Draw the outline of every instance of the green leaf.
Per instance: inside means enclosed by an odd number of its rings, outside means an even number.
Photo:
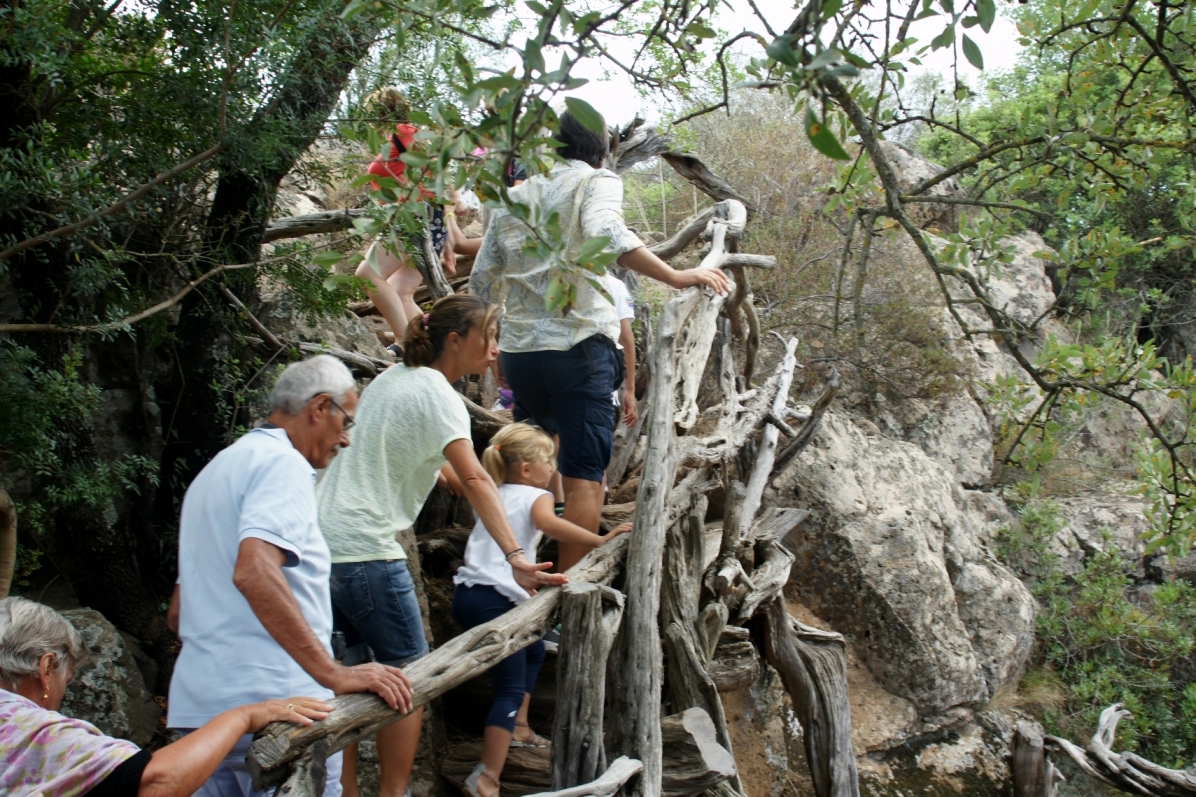
[[[792,44],[795,39],[792,35],[787,34],[779,37],[766,46],[766,52],[771,59],[791,67],[796,67],[800,64],[797,55],[792,48]]]
[[[990,32],[992,26],[995,20],[996,12],[996,7],[995,0],[976,0],[976,12],[979,19],[981,28],[987,33]]]
[[[955,40],[955,27],[949,24],[940,34],[931,41],[931,49],[936,51],[952,45]]]
[[[965,56],[971,65],[980,70],[984,70],[983,57],[979,48],[975,43],[967,34],[962,35],[962,48]]]
[[[686,28],[687,31],[700,39],[707,39],[716,37],[716,33],[713,29],[699,21],[696,21],[689,24]]]
[[[353,220],[353,227],[361,233],[365,235],[373,235],[383,231],[385,224],[375,219],[366,217],[364,218],[357,218]]]
[[[843,0],[824,0],[820,13],[821,20],[828,20],[834,16],[843,7]]]
[[[567,109],[574,118],[586,128],[597,135],[603,135],[607,133],[605,122],[600,114],[586,101],[573,97],[567,97],[565,101]]]
[[[536,39],[529,38],[523,53],[523,61],[525,65],[530,71],[542,73],[545,71],[545,63],[540,44]]]
[[[820,122],[811,109],[807,107],[805,122],[806,133],[811,143],[817,151],[833,159],[840,160],[850,160],[851,156],[846,152],[833,134],[825,125]]]
[[[533,0],[526,0],[526,6],[541,16],[549,16],[549,10],[542,4]]]
[[[344,258],[343,254],[339,252],[323,252],[314,256],[312,259],[313,264],[321,268],[328,268],[336,265]]]
[[[588,238],[582,245],[578,251],[577,256],[577,261],[589,261],[599,254],[603,252],[610,242],[610,237],[603,235]]]

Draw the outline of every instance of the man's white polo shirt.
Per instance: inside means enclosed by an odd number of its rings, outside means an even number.
[[[315,471],[291,443],[283,428],[256,428],[217,455],[198,475],[186,492],[181,513],[179,539],[180,633],[183,643],[171,680],[168,725],[173,728],[197,728],[225,710],[266,699],[296,696],[332,698],[332,692],[316,683],[267,632],[232,579],[240,542],[247,538],[259,538],[288,552],[283,572],[302,612],[316,636],[330,649],[332,625],[329,583],[331,554],[318,528],[315,495]]]

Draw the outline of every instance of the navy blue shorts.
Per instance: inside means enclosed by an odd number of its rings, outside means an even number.
[[[611,455],[616,416],[611,394],[622,383],[624,360],[608,337],[598,335],[586,339],[567,351],[542,351],[501,354],[504,374],[515,395],[514,419],[533,422],[550,434],[560,434],[560,451],[557,467],[562,476],[598,482],[602,480]]]
[[[348,654],[345,661],[346,665],[372,660],[398,668],[429,653],[414,583],[405,560],[376,560],[370,561],[332,564],[330,585],[333,609],[334,630],[344,633]],[[368,646],[369,651],[362,651],[362,646]]]

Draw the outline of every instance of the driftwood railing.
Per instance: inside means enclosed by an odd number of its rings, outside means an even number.
[[[806,750],[818,797],[856,797],[858,790],[846,689],[844,643],[840,636],[799,625],[790,618],[783,592],[794,557],[780,543],[807,514],[799,508],[762,507],[766,484],[778,468],[809,444],[836,386],[835,378],[812,412],[797,414],[787,404],[796,364],[796,340],[785,341],[784,356],[760,385],[751,387],[761,333],[752,308],[747,268],[775,266],[775,259],[737,252],[749,211],[724,184],[710,184],[708,192],[724,200],[686,221],[672,238],[651,247],[660,257],[673,257],[701,236],[705,241],[703,265],[725,269],[735,286],[727,298],[697,287],[677,294],[661,309],[645,365],[652,375],[638,426],[620,433],[608,475],[612,488],[637,483],[634,504],[605,508],[606,522],[633,517],[633,533],[593,551],[569,572],[570,585],[543,590],[510,613],[458,636],[406,668],[419,707],[541,637],[560,617],[562,632],[553,748],[547,761],[554,797],[604,797],[620,789],[636,797],[743,796],[720,693],[753,682],[764,661],[777,670],[803,724]],[[402,718],[375,695],[359,694],[336,698],[332,716],[307,728],[272,725],[251,746],[248,760],[256,789],[279,784],[290,794],[317,794],[324,757]],[[647,151],[664,146],[656,132],[632,126],[618,135]],[[470,405],[476,439],[487,439],[503,419]],[[724,492],[722,525],[706,525],[712,490]],[[676,156],[696,185],[710,177],[697,159]],[[718,387],[713,402],[700,407],[712,384]],[[736,340],[747,353],[737,364]]]
[[[1116,753],[1112,750],[1117,726],[1122,719],[1131,715],[1121,704],[1113,704],[1102,711],[1096,731],[1086,747],[1082,748],[1069,741],[1056,736],[1043,736],[1035,727],[1020,723],[1014,736],[1013,775],[1015,797],[1057,797],[1059,786],[1065,779],[1046,755],[1048,749],[1064,754],[1087,775],[1111,787],[1127,793],[1149,797],[1191,797],[1196,794],[1196,767],[1185,770],[1175,770],[1162,767],[1133,753]]]

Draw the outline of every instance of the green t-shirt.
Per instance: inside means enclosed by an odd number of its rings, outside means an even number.
[[[407,558],[396,538],[398,532],[411,527],[435,484],[439,469],[447,463],[443,451],[452,441],[471,438],[470,419],[464,404],[440,371],[425,367],[410,368],[399,364],[379,375],[362,393],[349,448],[340,451],[317,488],[319,524],[335,563]]]

